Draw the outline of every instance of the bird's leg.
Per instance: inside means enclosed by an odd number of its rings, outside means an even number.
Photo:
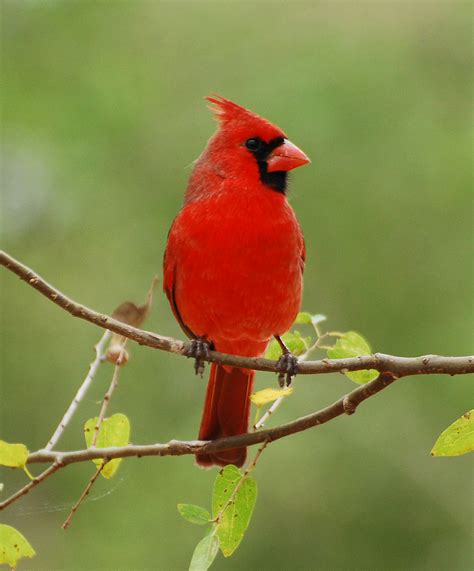
[[[202,379],[205,367],[205,360],[209,360],[210,356],[210,352],[213,348],[213,343],[201,337],[196,338],[191,340],[187,345],[185,351],[185,356],[195,359],[194,367],[195,373],[200,375]]]
[[[293,355],[283,341],[280,336],[276,335],[274,337],[280,346],[282,351],[282,355],[278,361],[277,366],[279,371],[278,380],[280,387],[290,386],[293,377],[297,374],[298,366],[298,361],[297,357]]]

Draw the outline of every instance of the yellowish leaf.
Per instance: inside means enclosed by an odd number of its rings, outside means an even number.
[[[339,337],[335,345],[327,350],[328,357],[332,359],[344,359],[367,355],[372,353],[371,347],[365,338],[357,332],[351,331],[344,333],[332,332],[331,335]],[[359,384],[364,384],[377,378],[379,374],[377,370],[371,369],[344,373],[348,378]]]
[[[250,397],[251,401],[259,408],[282,397],[286,397],[293,393],[293,387],[285,387],[287,388],[277,389],[268,388],[255,392]]]
[[[14,468],[19,468],[24,469],[25,467],[29,452],[27,448],[24,444],[16,443],[18,444],[11,444],[0,440],[0,465],[6,466]]]
[[[4,564],[9,565],[11,569],[15,569],[19,560],[24,557],[31,558],[37,553],[35,551],[23,535],[19,531],[12,527],[4,524],[0,524],[0,564]]]
[[[128,417],[122,413],[117,413],[108,418],[104,419],[100,427],[96,445],[97,448],[104,448],[120,446],[125,446],[129,443],[130,429],[130,423]],[[91,446],[92,441],[98,419],[99,418],[95,417],[88,420],[84,427],[84,433],[87,446]],[[109,479],[115,474],[122,460],[122,458],[110,460],[101,471],[102,476]],[[99,467],[104,463],[103,459],[96,459],[92,461]]]
[[[441,433],[434,446],[431,452],[432,456],[458,456],[470,452],[474,450],[474,408],[459,418]]]

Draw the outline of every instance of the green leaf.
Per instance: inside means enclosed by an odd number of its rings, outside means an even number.
[[[215,481],[212,502],[213,518],[221,517],[218,523],[217,532],[221,551],[225,557],[229,557],[239,545],[249,524],[255,504],[257,492],[257,485],[255,479],[246,477],[241,483],[242,475],[234,465],[229,465],[220,471]],[[233,497],[232,502],[226,507],[225,511],[221,513],[238,485],[239,489]]]
[[[272,340],[268,346],[266,351],[265,354],[265,358],[272,360],[278,360],[281,356],[282,352],[280,347],[278,343],[275,339],[272,339]]]
[[[306,312],[299,312],[297,316],[295,321],[294,324],[312,324],[312,317],[310,313]]]
[[[350,331],[345,333],[341,333],[339,338],[334,346],[326,351],[329,358],[336,359],[350,358],[367,355],[371,355],[372,351],[367,341],[359,334],[353,331]],[[378,377],[378,371],[372,369],[370,370],[364,370],[345,373],[348,378],[357,383],[364,384]]]
[[[288,387],[280,389],[267,388],[256,392],[250,395],[250,399],[256,406],[260,408],[266,404],[274,401],[281,397],[285,397],[290,395],[293,391],[293,387]]]
[[[312,338],[310,336],[306,337],[302,337],[300,331],[295,331],[292,333],[287,333],[284,337],[284,341],[287,347],[293,355],[298,356],[304,354],[308,349],[312,342]]]
[[[16,443],[18,444],[11,444],[0,440],[0,465],[17,468],[25,469],[26,463],[28,456],[29,452],[27,448],[24,444]]]
[[[179,503],[177,507],[180,514],[183,518],[192,523],[200,525],[203,525],[211,521],[211,516],[209,512],[205,509],[199,506],[194,505],[190,504],[185,504]]]
[[[306,337],[302,337],[300,331],[286,332],[281,338],[284,343],[291,353],[296,356],[304,354],[308,349],[312,342],[312,338],[310,336]],[[282,353],[280,346],[274,338],[270,343],[265,354],[265,358],[273,360],[277,360],[281,357]]]
[[[458,456],[474,450],[474,408],[459,418],[441,433],[434,446],[431,452],[432,456]]]
[[[0,564],[7,564],[14,570],[19,560],[23,558],[32,558],[36,553],[32,546],[20,532],[11,526],[0,524]]]
[[[189,569],[189,571],[206,571],[212,564],[218,552],[219,546],[219,540],[215,533],[215,528],[210,533],[203,538],[197,545],[193,553]]]
[[[129,443],[130,429],[130,423],[128,417],[122,413],[117,413],[108,418],[105,418],[100,427],[96,445],[97,448],[103,448],[119,446],[124,446]],[[91,446],[96,425],[98,421],[98,417],[89,419],[85,424],[84,433],[87,447]],[[122,460],[122,458],[114,459],[107,463],[100,474],[107,479],[112,478],[116,472]],[[105,462],[101,459],[94,459],[93,462],[99,467]]]

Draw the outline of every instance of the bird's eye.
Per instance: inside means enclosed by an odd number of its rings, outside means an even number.
[[[250,150],[251,151],[256,151],[260,148],[261,144],[260,140],[256,138],[250,138],[246,140],[245,144],[246,148]]]

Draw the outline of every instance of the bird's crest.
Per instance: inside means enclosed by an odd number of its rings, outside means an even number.
[[[211,95],[204,98],[211,104],[208,108],[214,113],[214,117],[221,122],[225,122],[245,117],[254,116],[253,113],[241,106],[219,95]]]
[[[277,137],[286,137],[285,133],[266,119],[239,105],[219,95],[214,95],[204,98],[211,104],[209,107],[214,114],[215,119],[220,123],[223,128],[230,127],[234,135],[238,137],[242,135],[241,129],[253,131],[249,135],[257,135],[267,140]]]

